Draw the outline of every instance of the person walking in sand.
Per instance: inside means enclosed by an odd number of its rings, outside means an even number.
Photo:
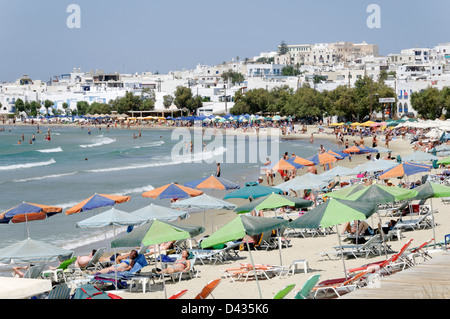
[[[314,137],[313,132],[310,137],[310,143],[313,144],[314,142]]]

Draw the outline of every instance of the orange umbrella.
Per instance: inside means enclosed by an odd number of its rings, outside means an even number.
[[[299,168],[295,166],[287,161],[283,159],[281,159],[271,168],[274,170],[293,170]]]
[[[308,158],[308,160],[312,161],[315,165],[332,163],[337,161],[337,158],[332,155],[328,153],[320,153],[322,154],[317,154],[313,156]]]
[[[173,183],[171,183],[144,193],[141,195],[144,197],[155,198],[153,199],[160,198],[169,198],[174,199],[191,197],[198,196],[203,194],[203,192],[192,188]]]
[[[314,162],[308,160],[300,157],[296,156],[294,160],[295,163],[305,166],[313,166],[315,165]]]
[[[211,176],[203,178],[187,183],[184,184],[184,186],[192,188],[201,189],[205,188],[210,189],[217,189],[221,190],[236,189],[240,188],[240,186],[227,180],[211,175]]]
[[[117,203],[121,203],[130,201],[130,196],[113,195],[99,194],[95,194],[82,202],[74,206],[66,211],[66,215],[70,215],[76,213],[93,209],[106,206],[112,206]]]
[[[358,148],[359,147],[353,146],[351,147],[350,147],[346,149],[345,149],[342,151],[349,154],[352,153],[358,153],[362,151]]]

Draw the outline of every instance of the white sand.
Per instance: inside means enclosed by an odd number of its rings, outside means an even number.
[[[281,289],[287,285],[292,284],[296,285],[295,289],[300,289],[307,279],[314,274],[321,274],[321,280],[343,277],[343,263],[341,259],[332,261],[320,261],[319,253],[331,250],[339,244],[337,234],[328,235],[311,238],[291,238],[290,247],[282,249],[282,265],[290,265],[295,259],[307,259],[310,269],[306,275],[301,269],[293,275],[267,280],[259,280],[263,299],[270,299]],[[241,263],[250,263],[248,251],[239,251],[240,259],[235,261],[228,261],[223,264],[219,263],[212,265],[196,263],[195,267],[199,272],[197,278],[183,280],[174,284],[170,281],[166,283],[167,296],[170,296],[183,289],[189,289],[182,299],[193,299],[208,282],[221,277],[222,269],[237,267]],[[229,279],[223,279],[218,287],[214,290],[213,294],[216,299],[258,299],[259,295],[255,279],[244,282],[233,282]],[[433,207],[439,211],[435,216],[437,242],[443,241],[444,237],[450,230],[450,220],[446,215],[449,208],[439,199],[433,199]],[[426,229],[406,232],[402,232],[403,238],[398,241],[389,242],[392,248],[397,251],[411,238],[415,239],[410,247],[418,246],[433,237],[433,229]],[[252,250],[252,255],[255,263],[273,265],[280,265],[279,249],[265,251],[258,251]],[[134,292],[121,292],[121,297],[135,299],[161,299],[165,297],[162,285],[151,286],[152,291],[144,293]],[[394,151],[393,155],[405,155],[411,153],[412,149],[408,141],[393,140],[388,147]],[[214,224],[218,229],[236,216],[233,212],[225,211],[215,211]],[[346,259],[345,264],[347,268],[360,266],[366,263],[384,259],[385,255],[367,258]],[[350,163],[347,158],[336,164],[345,166],[353,167],[363,162],[367,161],[364,155],[355,155]],[[202,225],[202,214],[193,214],[186,223],[194,225]],[[315,134],[315,145],[319,146],[319,139],[324,139],[336,140],[334,134]],[[211,233],[210,219],[208,215],[206,229],[204,236]],[[230,201],[238,205],[245,204],[247,200],[235,199]],[[378,219],[369,218],[368,223],[376,227]],[[309,139],[310,131],[315,131],[315,127],[310,127],[308,133],[303,135],[305,139]],[[365,145],[371,147],[371,138],[365,138]],[[278,173],[275,185],[281,182]],[[353,137],[348,137],[351,146],[353,144]],[[295,293],[291,292],[286,298],[292,298]],[[149,266],[143,270],[148,272],[153,267]],[[383,224],[391,218],[382,218]],[[306,172],[305,168],[300,170],[299,174]],[[384,142],[379,141],[379,146],[384,146]],[[414,180],[420,179],[418,173]],[[342,232],[342,224],[339,228]],[[321,168],[318,173],[322,172]]]

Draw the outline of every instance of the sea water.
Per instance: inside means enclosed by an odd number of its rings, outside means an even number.
[[[141,130],[142,137],[133,138],[133,134],[138,137],[138,129],[110,129],[94,127],[48,127],[41,125],[40,129],[43,133],[37,133],[35,126],[3,126],[6,130],[0,133],[0,213],[24,202],[63,207],[63,212],[45,220],[28,222],[28,227],[31,238],[72,250],[85,245],[112,237],[112,231],[108,229],[95,229],[77,228],[76,223],[111,208],[111,206],[71,215],[65,215],[65,210],[77,204],[96,193],[107,194],[130,195],[132,201],[115,205],[115,208],[127,212],[132,212],[152,203],[170,207],[169,199],[152,199],[142,197],[142,193],[172,182],[182,184],[215,174],[217,165],[215,161],[221,162],[221,177],[242,186],[249,181],[255,181],[260,174],[260,167],[265,163],[263,158],[259,162],[231,163],[225,161],[227,152],[233,151],[235,154],[244,151],[239,143],[223,143],[223,147],[217,147],[213,150],[208,150],[208,140],[206,150],[201,146],[199,153],[181,155],[173,159],[172,150],[181,140],[172,130],[164,129]],[[305,158],[316,153],[320,143],[326,148],[336,149],[336,145],[326,141],[317,141],[313,144],[306,140],[280,140],[279,153],[270,155],[279,159],[285,151]],[[0,224],[1,232],[1,248],[27,238],[26,223],[12,224]],[[214,191],[214,196],[222,199],[227,191]],[[51,129],[51,141],[44,139],[47,129]],[[33,144],[27,144],[34,133],[36,138]],[[246,146],[256,141],[246,140]],[[24,141],[18,145],[23,133]]]

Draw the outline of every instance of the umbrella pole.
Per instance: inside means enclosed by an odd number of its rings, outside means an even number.
[[[339,246],[341,247],[341,252],[343,265],[345,278],[346,280],[348,279],[346,269],[344,257],[344,254],[343,254],[341,241],[339,233],[338,225],[336,225],[336,229],[339,242]]]
[[[160,250],[160,246],[158,243],[158,252],[160,260],[161,268],[161,273],[163,281],[163,287],[164,291],[165,299],[167,299],[167,294],[165,282],[165,279],[163,271],[163,265],[162,258]],[[154,251],[156,251],[156,247],[155,246]],[[157,262],[157,260],[154,261]]]
[[[435,248],[436,246],[436,241],[435,228],[434,213],[432,201],[432,198],[430,198],[430,205],[432,220],[433,234],[434,242]]]
[[[281,267],[282,265],[282,259],[281,248],[282,250],[281,243],[282,243],[280,234],[279,229],[277,229],[278,245],[279,249],[280,265]]]
[[[256,271],[253,259],[251,252],[251,250],[248,241],[246,240],[247,249],[248,249],[251,262],[253,269],[254,271],[255,269],[255,277],[257,285],[260,298],[261,299],[263,299],[262,296],[260,287],[257,274],[256,275]]]
[[[382,242],[383,242],[385,251],[386,259],[388,258],[387,255],[388,254],[387,251],[387,245],[384,239],[384,232],[382,228],[381,221],[381,217],[379,213],[379,211],[377,211],[377,213],[379,220],[379,230]]]

